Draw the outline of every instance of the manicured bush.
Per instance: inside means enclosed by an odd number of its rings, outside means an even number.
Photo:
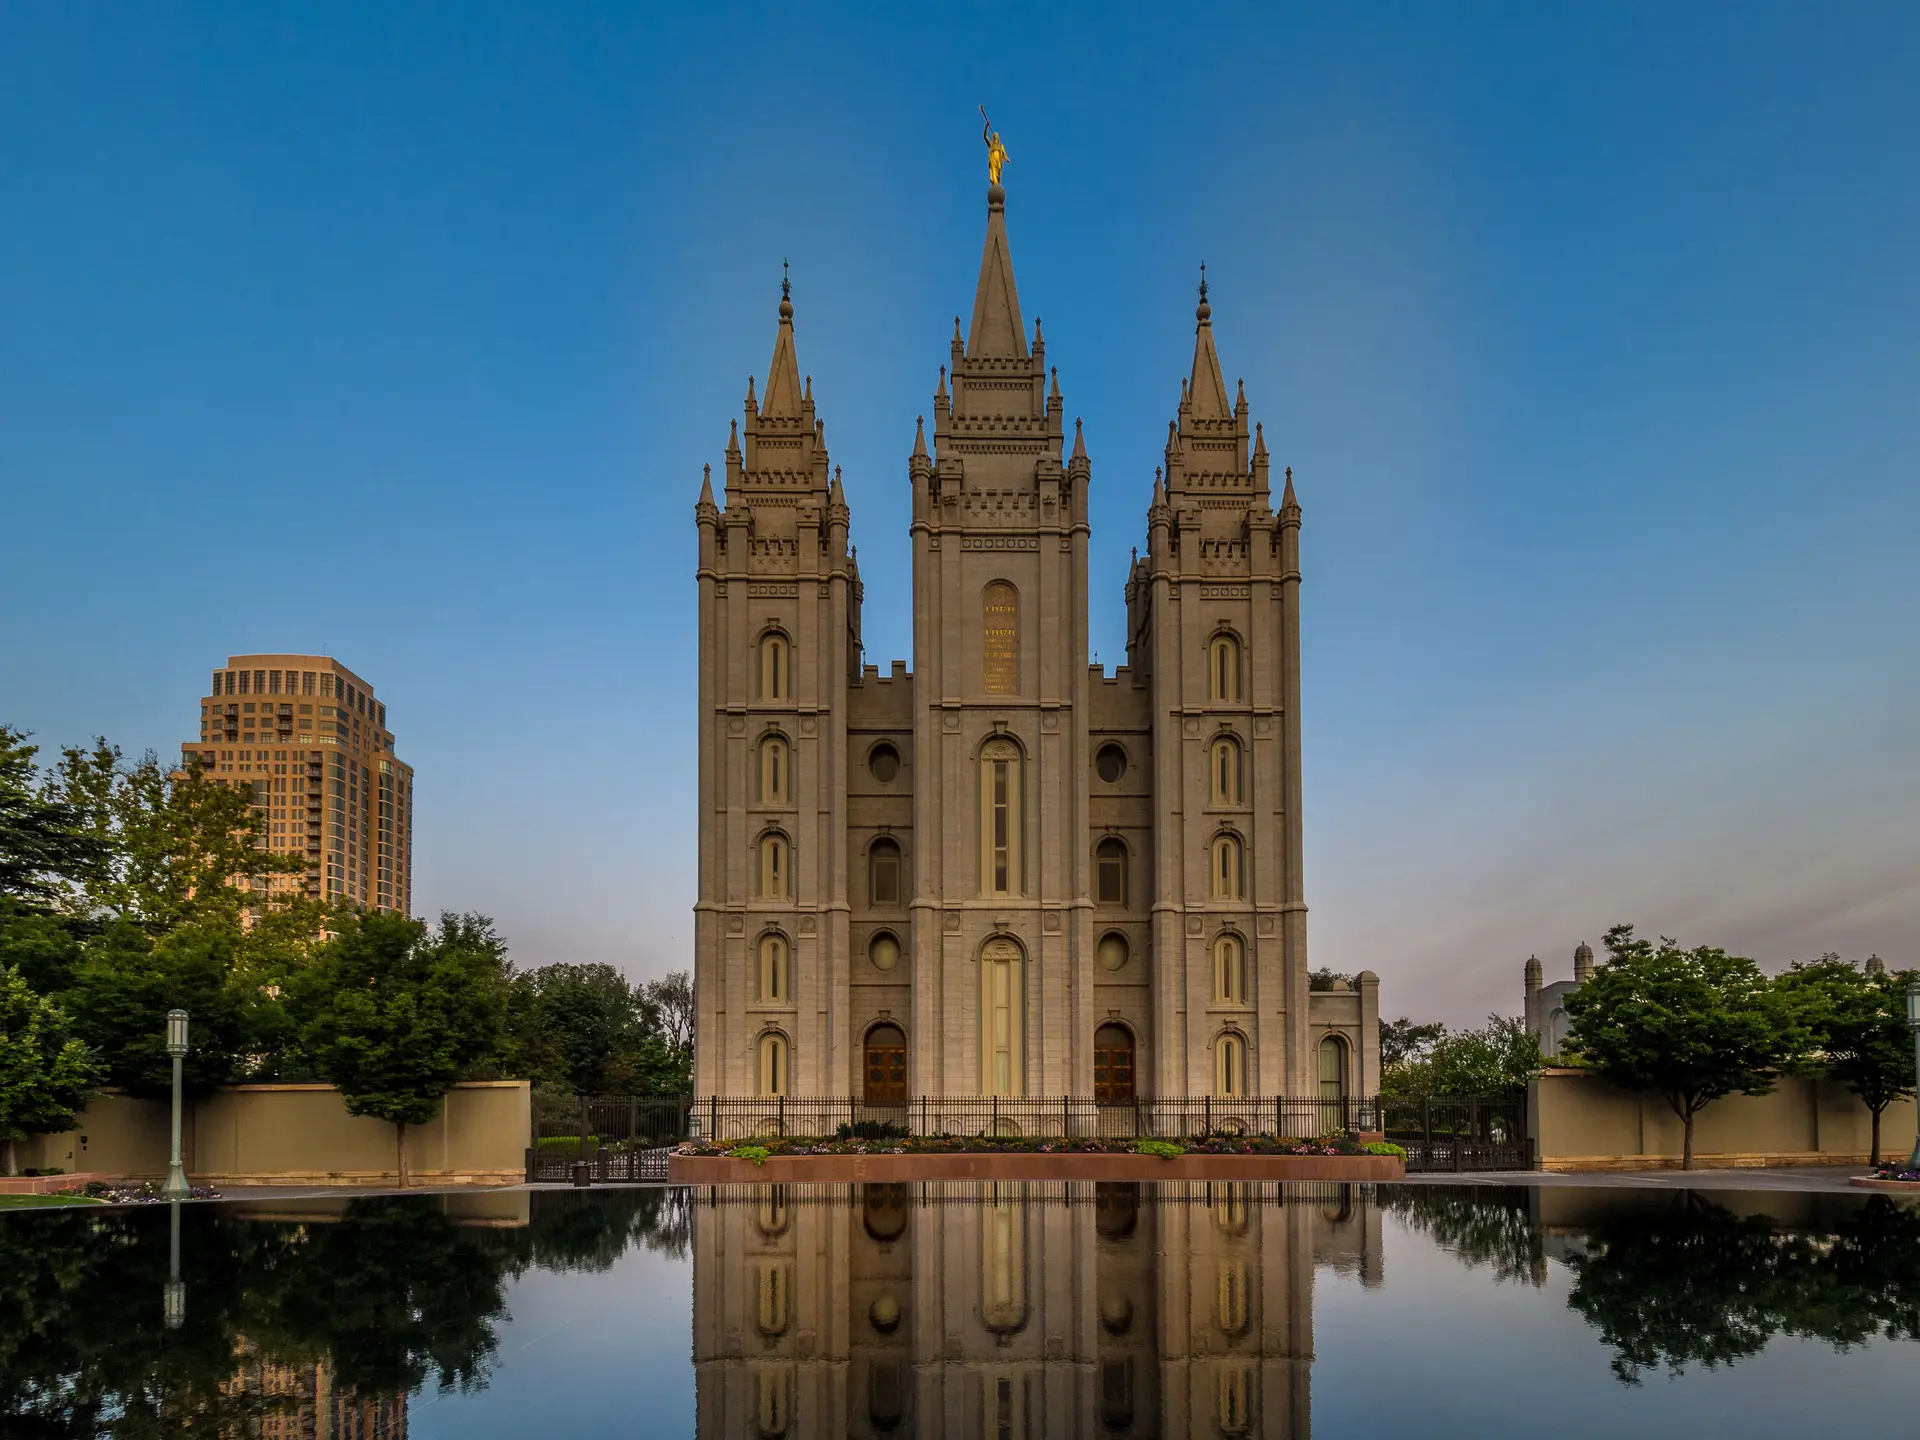
[[[1147,1156],[1153,1156],[1166,1160],[1172,1160],[1187,1153],[1185,1146],[1172,1142],[1148,1139],[1136,1142],[1133,1148],[1135,1153]]]
[[[1407,1152],[1403,1147],[1393,1143],[1384,1141],[1368,1142],[1360,1148],[1369,1155],[1385,1156],[1405,1160]]]

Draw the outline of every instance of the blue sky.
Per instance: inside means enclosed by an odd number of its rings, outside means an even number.
[[[930,10],[571,6],[42,6],[0,13],[0,716],[56,744],[103,732],[131,750],[178,748],[210,668],[246,650],[326,650],[375,684],[418,781],[415,906],[492,912],[525,962],[608,959],[643,977],[690,961],[694,496],[772,343],[781,259],[792,261],[798,346],[854,510],[871,662],[909,655],[906,453],[976,274],[983,216],[980,102],[1008,142],[1008,221],[1024,312],[1039,317],[1094,462],[1094,647],[1108,665],[1124,655],[1120,583],[1191,347],[1195,270],[1208,262],[1217,340],[1303,501],[1307,882],[1314,961],[1382,974],[1384,1008],[1462,1021],[1517,1007],[1520,963],[1538,951],[1553,979],[1615,919],[1784,962],[1830,950],[1920,965],[1920,768],[1915,740],[1920,330],[1920,13],[1907,6],[1056,7],[1037,20],[978,5]]]

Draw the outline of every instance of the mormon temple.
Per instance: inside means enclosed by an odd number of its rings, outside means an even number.
[[[695,1088],[699,1096],[851,1097],[882,1105],[920,1096],[1220,1097],[1372,1095],[1379,1081],[1376,977],[1310,990],[1302,864],[1299,507],[1289,469],[1275,510],[1268,447],[1240,386],[1226,387],[1202,283],[1192,360],[1151,485],[1146,544],[1125,581],[1129,662],[1110,675],[1088,661],[1088,499],[1095,473],[1078,419],[1069,424],[1040,329],[1023,322],[1000,183],[991,184],[971,324],[956,324],[939,382],[905,459],[912,500],[913,668],[862,664],[862,583],[849,539],[851,514],[796,347],[794,307],[784,281],[770,365],[728,441],[721,498],[709,472],[697,498],[699,622]],[[1125,480],[1148,491],[1144,457]]]

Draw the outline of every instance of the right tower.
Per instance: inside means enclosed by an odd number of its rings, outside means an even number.
[[[1155,1071],[1190,1094],[1314,1094],[1321,1088],[1318,1048],[1310,1032],[1302,855],[1299,612],[1299,508],[1289,472],[1278,514],[1271,508],[1268,451],[1239,384],[1230,401],[1216,350],[1203,267],[1192,366],[1169,430],[1148,513],[1148,552],[1134,562],[1127,589],[1130,670],[1151,690],[1154,858],[1153,915]],[[1328,1051],[1354,1087],[1351,1059]]]

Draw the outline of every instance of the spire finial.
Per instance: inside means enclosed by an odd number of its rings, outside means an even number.
[[[1200,266],[1200,279],[1198,291],[1198,303],[1196,311],[1196,320],[1203,324],[1208,322],[1210,318],[1211,308],[1207,297],[1208,293],[1206,275],[1206,265],[1203,261]]]
[[[784,322],[790,322],[793,314],[793,308],[790,298],[790,280],[788,274],[788,262],[783,259],[782,297],[779,307],[779,317]]]

